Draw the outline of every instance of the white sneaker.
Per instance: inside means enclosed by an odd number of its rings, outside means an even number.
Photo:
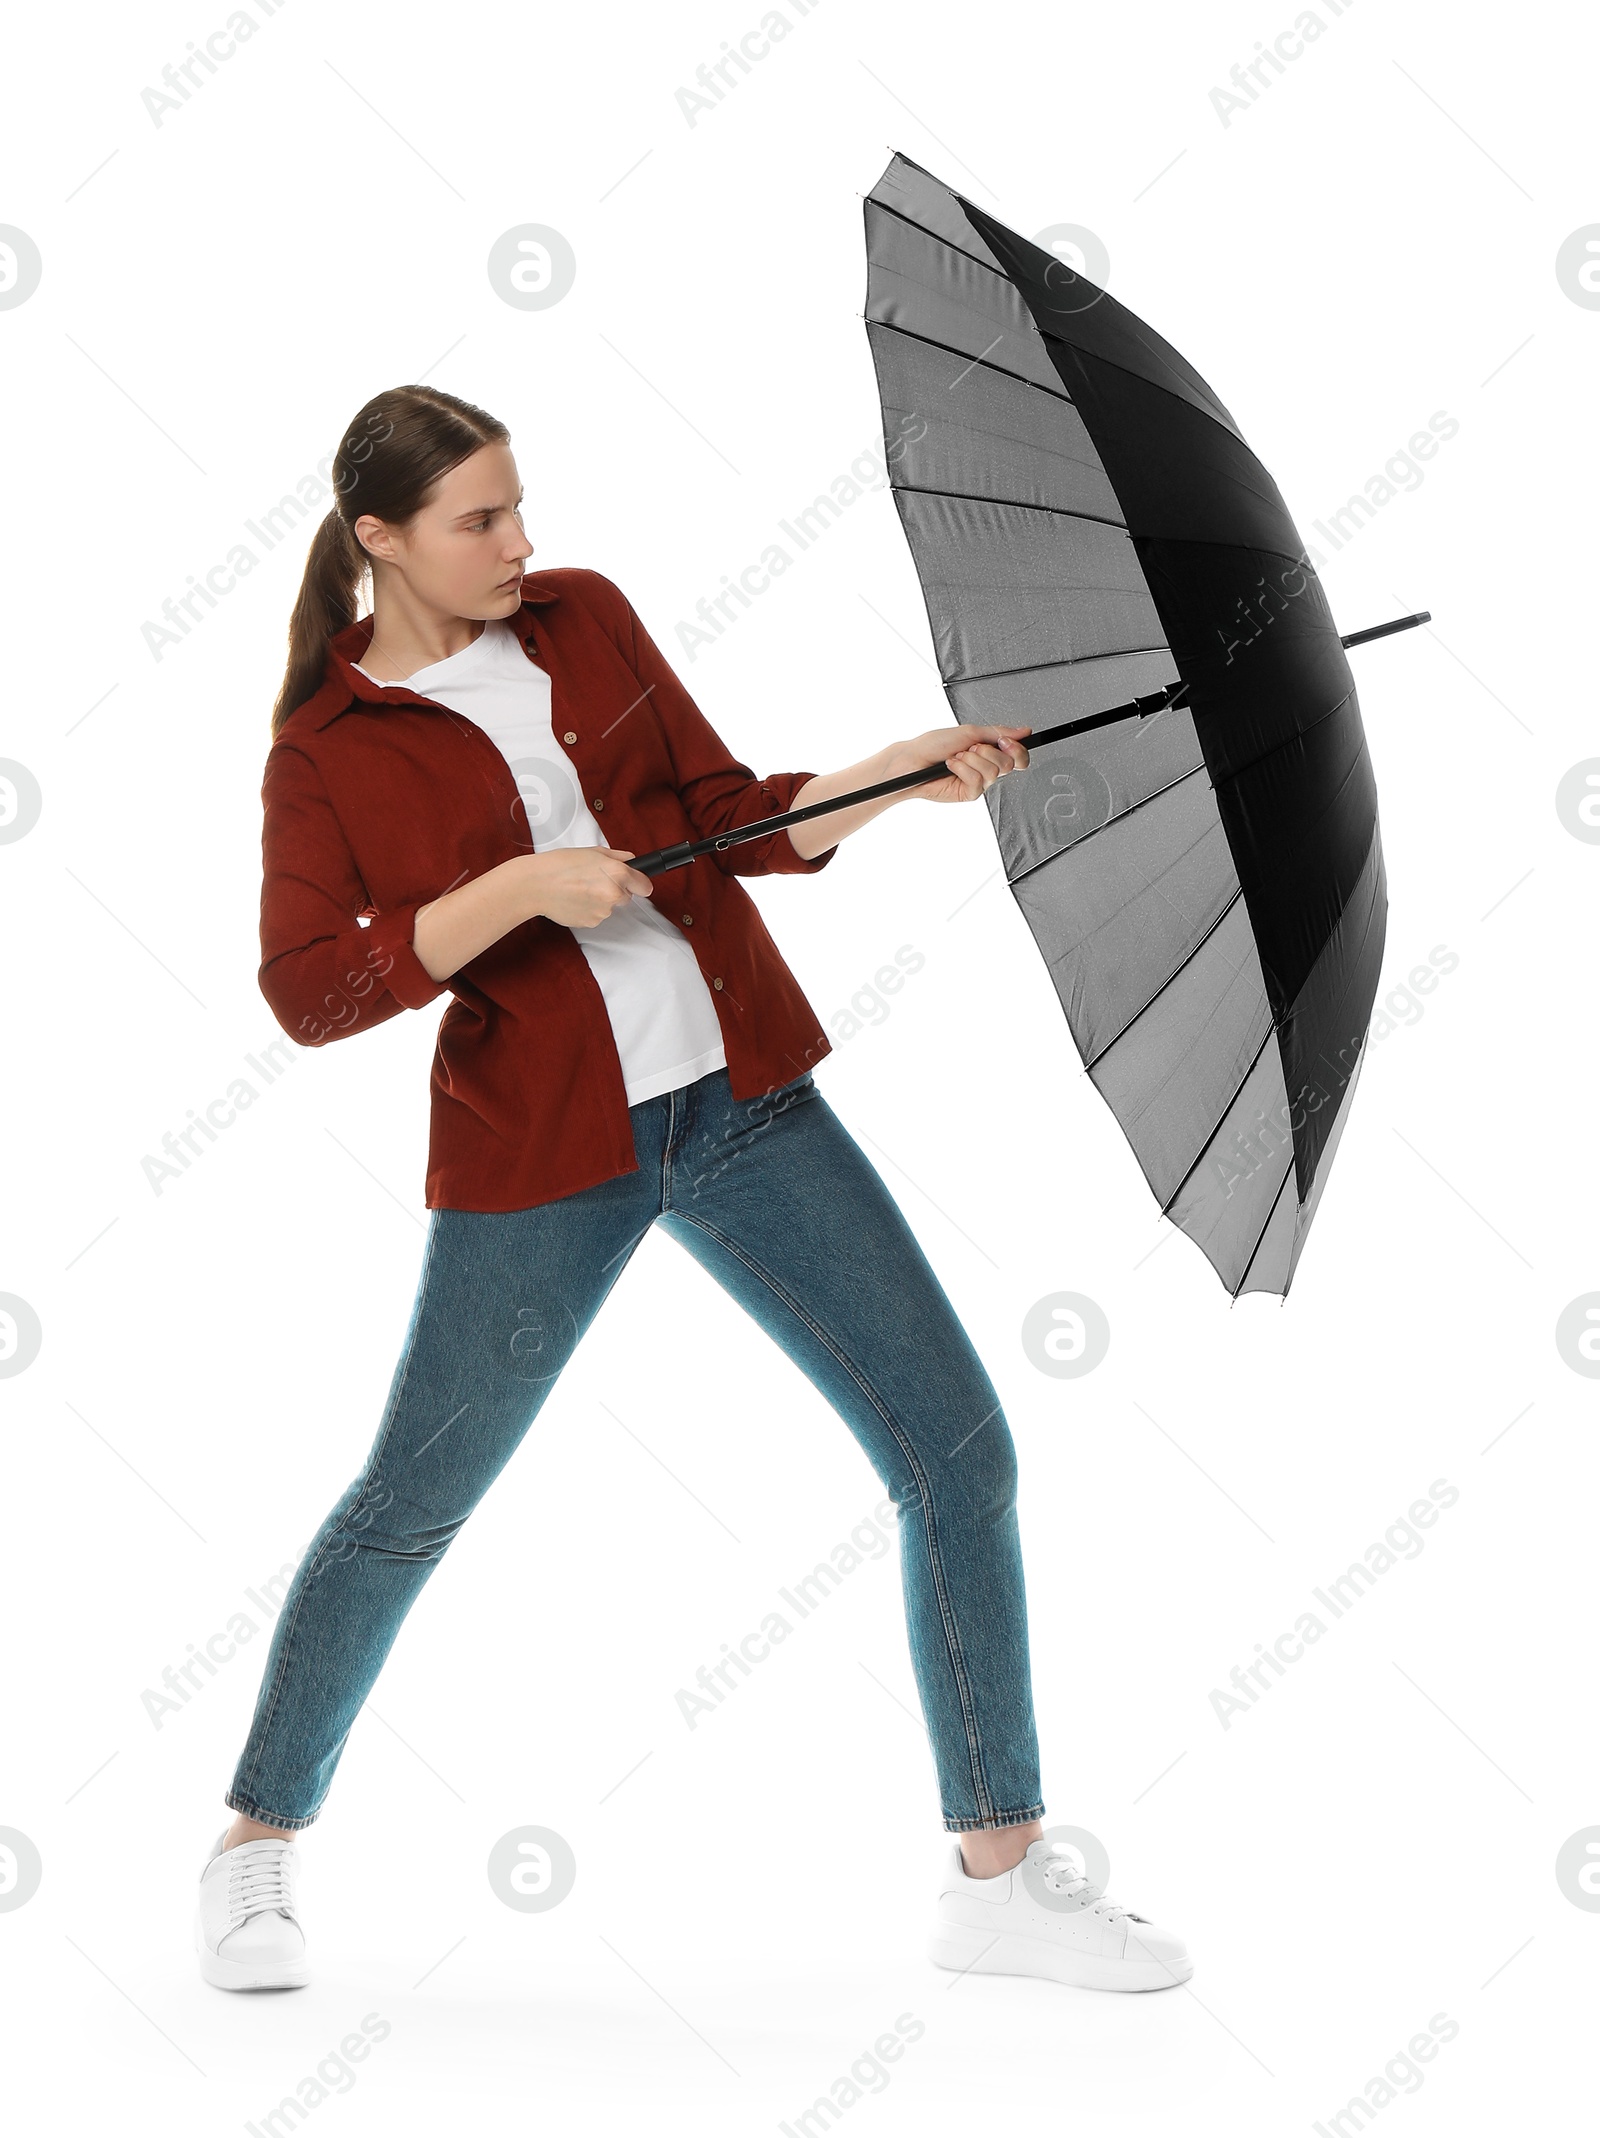
[[[305,1986],[310,1980],[303,1933],[296,1910],[295,1892],[298,1852],[293,1841],[260,1838],[223,1851],[224,1828],[200,1874],[194,1938],[204,1980],[216,1986],[236,1990]]]
[[[1156,1989],[1180,1984],[1190,1978],[1194,1966],[1182,1939],[1110,1900],[1084,1877],[1060,1842],[1034,1841],[1017,1867],[988,1879],[967,1875],[958,1842],[952,1845],[926,1956],[940,1967],[970,1972],[1035,1975],[1081,1987],[1125,1991]]]

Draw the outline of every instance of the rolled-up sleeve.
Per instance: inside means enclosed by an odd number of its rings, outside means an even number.
[[[750,767],[736,760],[672,669],[619,589],[598,573],[593,575],[616,610],[622,648],[661,722],[674,765],[678,791],[696,838],[708,838],[793,808],[795,795],[816,775],[806,771],[774,773],[759,779]],[[749,876],[771,873],[816,873],[834,859],[837,843],[810,857],[799,855],[785,828],[759,839],[744,841],[712,856],[725,874]]]
[[[445,992],[448,982],[434,980],[417,957],[412,940],[416,912],[425,899],[374,913],[342,828],[314,765],[300,750],[279,741],[269,752],[263,783],[263,880],[260,924],[261,962],[258,977],[261,991],[282,1028],[301,1045],[317,1046],[383,1022],[403,1009],[422,1009]]]

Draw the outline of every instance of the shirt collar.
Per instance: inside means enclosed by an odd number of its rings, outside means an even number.
[[[307,718],[319,730],[357,702],[378,703],[425,704],[433,702],[399,685],[379,685],[355,667],[370,645],[375,620],[370,614],[335,633],[330,641],[323,682],[307,704]],[[506,621],[524,648],[534,628],[533,607],[559,600],[559,590],[547,577],[524,575],[521,588],[521,608]]]

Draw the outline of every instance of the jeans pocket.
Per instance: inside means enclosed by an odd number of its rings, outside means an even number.
[[[731,1102],[719,1140],[725,1147],[740,1147],[770,1128],[796,1107],[817,1095],[811,1072],[803,1072],[801,1076],[756,1097]]]
[[[818,1096],[812,1072],[806,1071],[769,1095],[768,1102],[771,1114],[779,1114]]]

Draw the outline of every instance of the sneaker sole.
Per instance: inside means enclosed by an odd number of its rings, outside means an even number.
[[[309,1986],[310,1971],[307,1960],[252,1963],[228,1960],[197,1941],[196,1947],[203,1979],[214,1986],[230,1990],[272,1989]]]
[[[928,1940],[927,1957],[937,1966],[963,1972],[1032,1976],[1053,1980],[1072,1986],[1115,1991],[1149,1991],[1179,1986],[1193,1975],[1193,1961],[1189,1957],[1168,1962],[1156,1959],[1116,1960],[1070,1952],[1046,1941],[1013,1933],[992,1934],[963,1926],[939,1924]]]

